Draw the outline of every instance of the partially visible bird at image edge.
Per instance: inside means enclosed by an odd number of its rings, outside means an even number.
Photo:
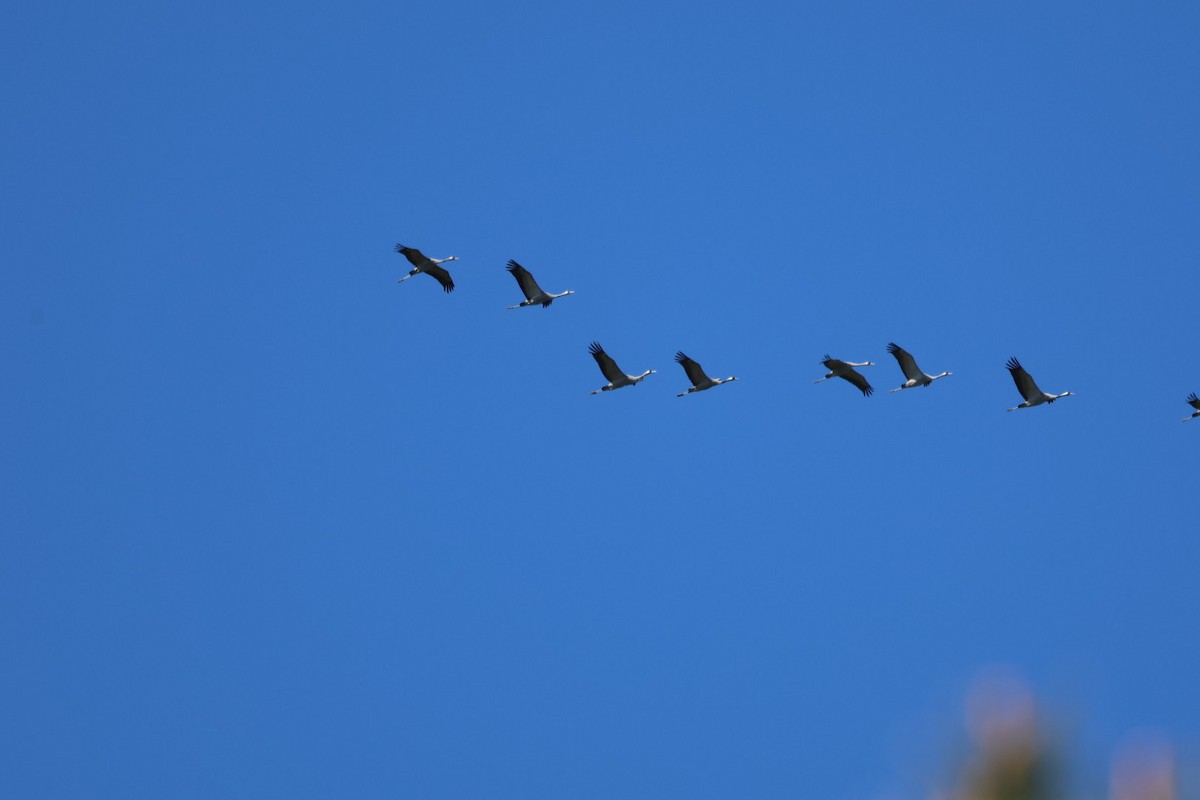
[[[1200,416],[1200,399],[1194,391],[1186,398],[1186,402],[1195,409],[1198,409],[1191,415],[1181,420],[1181,422],[1185,422],[1189,420]]]

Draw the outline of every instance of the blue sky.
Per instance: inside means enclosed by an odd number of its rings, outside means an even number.
[[[1010,665],[1069,727],[1073,785],[1098,797],[1111,753],[1131,730],[1154,729],[1185,753],[1200,750],[1195,463],[1200,423],[1178,424],[1200,379],[1195,336],[1200,168],[1200,8],[1186,3],[517,4],[37,4],[8,10],[0,51],[5,289],[0,295],[0,493],[6,557],[0,561],[0,781],[14,797],[751,797],[922,798],[952,759],[966,686],[992,664]],[[408,282],[395,242],[458,258],[453,295],[423,275]],[[1003,363],[1016,355],[1046,391],[1078,393],[1050,407],[1003,413],[1020,400]],[[577,290],[548,309],[504,310],[522,298],[503,264],[515,258],[552,291]],[[628,373],[656,369],[639,387],[589,397],[604,381],[586,350],[597,339]],[[904,379],[884,348],[892,340],[913,352],[926,372],[955,372],[930,388],[887,394]],[[824,353],[860,362],[879,391],[869,400],[841,380],[814,385]],[[738,383],[684,399],[676,349]]]

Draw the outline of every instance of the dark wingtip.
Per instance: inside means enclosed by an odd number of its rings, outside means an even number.
[[[603,348],[598,341],[593,341],[588,348],[589,353],[593,355],[603,352]]]
[[[869,385],[862,390],[864,397],[871,396],[874,392],[874,388]]]
[[[515,260],[510,259],[507,263],[507,269],[511,272],[515,271],[522,268]]]
[[[678,363],[683,363],[683,361],[687,360],[687,356],[681,351],[677,351],[676,355],[674,360]]]
[[[887,346],[887,350],[890,354],[894,354],[898,350],[900,349],[898,345],[893,342],[889,342]]]
[[[1016,357],[1011,357],[1006,364],[1006,368],[1010,370],[1014,370],[1023,368],[1019,362]]]
[[[395,246],[395,251],[398,252],[402,252],[408,248],[404,246],[401,244],[397,243]]]

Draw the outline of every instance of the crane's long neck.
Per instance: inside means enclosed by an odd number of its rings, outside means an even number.
[[[632,379],[636,382],[640,381],[650,374],[654,373],[654,370],[648,370]]]
[[[446,258],[438,259],[430,259],[436,264],[452,261],[460,260],[455,256],[451,256]]]

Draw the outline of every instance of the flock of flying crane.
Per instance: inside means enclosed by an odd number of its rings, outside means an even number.
[[[417,249],[397,244],[395,249],[412,264],[412,270],[397,282],[402,282],[418,274],[427,274],[436,279],[447,293],[453,291],[454,283],[443,263],[459,260],[455,255],[440,259],[428,258]],[[1069,391],[1055,394],[1042,391],[1016,358],[1012,357],[1005,363],[1023,399],[1022,404],[1005,410],[1010,411],[1054,402],[1073,393]],[[610,383],[590,393],[598,393],[636,385],[656,370],[649,369],[637,376],[624,373],[598,342],[593,341],[587,348]],[[547,309],[555,299],[575,293],[571,290],[555,294],[543,291],[530,272],[514,260],[508,260],[507,270],[514,276],[526,299],[510,309],[539,305]],[[891,392],[917,387],[927,387],[936,380],[954,374],[947,371],[934,376],[923,372],[912,355],[895,343],[889,343],[886,350],[895,357],[906,379],[904,383]],[[842,378],[858,388],[865,397],[873,394],[874,389],[856,367],[875,366],[874,362],[846,362],[826,355],[822,363],[829,372],[814,384],[832,378]],[[676,353],[675,360],[684,370],[693,385],[677,397],[738,380],[736,376],[720,379],[709,377],[698,363],[680,351]],[[1196,411],[1181,422],[1200,417],[1200,397],[1194,391],[1185,399]]]

